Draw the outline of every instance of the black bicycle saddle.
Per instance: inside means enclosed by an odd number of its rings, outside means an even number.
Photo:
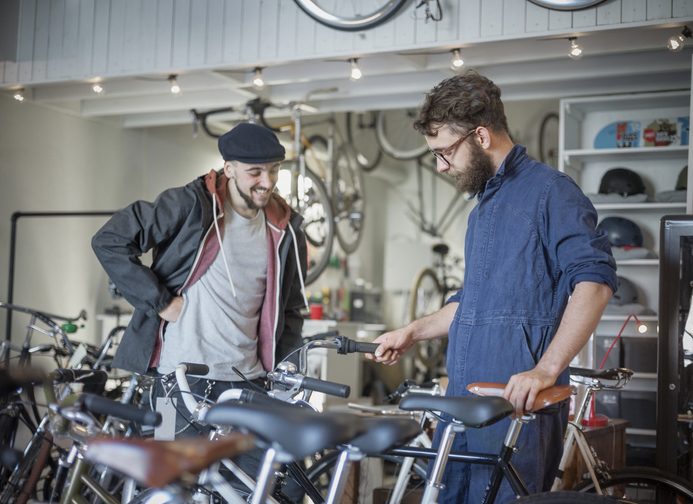
[[[399,404],[399,408],[405,410],[421,410],[438,411],[448,414],[468,427],[483,427],[497,422],[513,413],[514,409],[511,403],[502,397],[461,397],[410,395],[403,398]]]

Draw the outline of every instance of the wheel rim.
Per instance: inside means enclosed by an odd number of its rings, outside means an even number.
[[[363,233],[365,202],[363,176],[352,147],[348,144],[344,144],[340,148],[335,159],[332,183],[332,198],[335,223],[335,231],[341,248],[347,253],[351,253],[355,251],[360,243]]]
[[[398,109],[378,112],[376,123],[376,138],[382,150],[393,158],[401,160],[408,160],[417,158],[428,152],[428,146],[423,136],[414,130],[412,125],[417,112],[412,109]]]
[[[306,274],[306,286],[316,280],[328,264],[334,236],[334,219],[329,197],[323,183],[309,169],[305,169],[305,178],[298,173],[298,167],[294,163],[289,170],[280,170],[280,181],[277,185],[277,191],[295,211],[299,212],[303,218],[301,227],[306,237],[308,261],[308,270]]]
[[[347,135],[348,141],[355,149],[357,161],[363,170],[370,171],[377,167],[382,157],[382,152],[375,137],[375,130],[377,113],[372,111],[371,112],[357,113],[348,112],[346,115]]]
[[[361,14],[351,7],[352,2],[341,2],[321,0],[295,0],[298,6],[311,17],[322,24],[340,30],[351,31],[374,27],[384,22],[392,16],[405,4],[407,0],[382,0],[372,11],[365,14]]]

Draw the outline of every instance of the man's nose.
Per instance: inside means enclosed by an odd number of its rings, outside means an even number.
[[[444,161],[439,158],[436,157],[436,168],[439,174],[440,173],[444,173],[445,171],[449,170],[450,166]]]

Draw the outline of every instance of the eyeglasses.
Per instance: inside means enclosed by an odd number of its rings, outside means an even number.
[[[430,153],[434,155],[438,159],[445,163],[448,167],[451,163],[444,157],[451,154],[455,148],[461,144],[464,140],[472,134],[477,132],[478,127],[469,131],[450,146],[442,151],[441,152],[437,152],[430,148],[429,149]]]

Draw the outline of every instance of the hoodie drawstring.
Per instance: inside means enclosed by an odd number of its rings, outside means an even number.
[[[299,255],[298,248],[297,239],[294,231],[290,223],[287,226],[292,234],[293,238],[294,249],[295,253],[301,287],[301,291],[304,301],[306,309],[310,309],[307,298],[305,292],[305,288]]]
[[[216,211],[217,207],[216,200],[216,194],[213,194],[213,216],[216,233],[218,239],[219,247],[223,260],[231,287],[232,291],[234,297],[237,297],[234,285],[231,276],[229,268],[225,254],[222,244],[222,240],[218,224]]]

